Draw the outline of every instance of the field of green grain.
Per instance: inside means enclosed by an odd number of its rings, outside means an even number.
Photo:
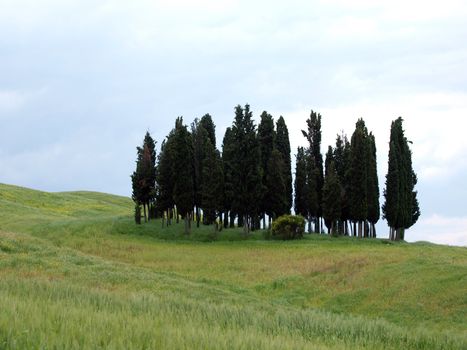
[[[467,248],[441,246],[425,243],[392,243],[382,240],[361,240],[310,235],[298,242],[265,241],[260,231],[245,240],[239,230],[224,230],[214,237],[212,227],[193,228],[191,237],[183,236],[183,223],[163,229],[159,220],[138,227],[133,223],[131,199],[92,192],[48,193],[0,184],[0,349],[110,348],[115,349],[314,349],[467,349]]]

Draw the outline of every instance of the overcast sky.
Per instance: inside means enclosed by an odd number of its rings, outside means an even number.
[[[323,153],[342,129],[350,136],[358,118],[362,116],[377,142],[381,193],[384,186],[391,121],[402,115],[407,136],[413,143],[413,163],[419,178],[418,189],[422,215],[418,223],[405,234],[408,241],[422,240],[467,246],[467,187],[464,182],[467,169],[467,4],[463,1],[388,1],[360,0],[302,1],[290,0],[285,2],[212,0],[112,1],[84,0],[0,0],[0,182],[49,191],[93,190],[125,195],[131,194],[130,175],[134,169],[137,145],[141,143],[146,130],[150,131],[159,144],[172,127],[177,116],[182,115],[187,123],[210,112],[216,124],[219,143],[227,126],[232,124],[234,105],[249,103],[257,120],[264,109],[277,118],[283,114],[289,129],[293,152],[306,141],[300,133],[312,108],[323,115]],[[388,236],[384,221],[379,227],[379,236]]]

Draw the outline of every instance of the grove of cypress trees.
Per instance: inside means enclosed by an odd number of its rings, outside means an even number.
[[[418,219],[420,215],[420,210],[417,198],[417,193],[414,189],[417,182],[417,177],[412,168],[411,151],[408,145],[409,142],[405,136],[402,124],[404,120],[400,117],[391,123],[391,128],[388,167],[388,172],[386,176],[386,187],[384,191],[385,202],[382,209],[384,218],[386,219],[390,228],[390,240],[403,240],[405,230],[411,227]]]

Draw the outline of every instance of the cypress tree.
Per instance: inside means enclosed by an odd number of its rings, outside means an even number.
[[[268,172],[265,179],[265,183],[268,190],[268,195],[266,198],[268,202],[267,208],[268,208],[267,214],[270,218],[274,219],[287,213],[287,205],[286,190],[284,178],[284,164],[281,153],[276,149],[274,149],[271,154],[268,164]]]
[[[185,219],[185,234],[189,234],[191,227],[191,215],[194,205],[194,177],[193,154],[193,147],[191,135],[188,131],[186,125],[183,125],[183,118],[179,117],[176,121],[174,136],[174,143],[173,147],[174,161],[172,165],[172,172],[174,175],[174,186],[173,195],[175,204],[177,208],[177,212]]]
[[[338,177],[333,160],[330,160],[327,169],[323,189],[323,214],[325,221],[329,226],[331,235],[337,235],[337,223],[341,216],[341,188],[339,182]]]
[[[358,223],[358,237],[363,237],[364,222],[366,221],[368,212],[368,189],[367,182],[368,170],[367,172],[368,162],[367,158],[368,154],[368,144],[367,140],[368,136],[368,132],[363,119],[359,119],[356,124],[356,128],[351,139],[351,149],[350,178],[350,207],[351,217],[354,223]]]
[[[148,219],[147,213],[149,212],[150,204],[154,204],[156,192],[156,169],[155,162],[156,158],[155,147],[155,142],[150,135],[149,132],[146,132],[142,147],[137,147],[137,154],[136,169],[131,176],[132,182],[132,197],[135,203],[143,206],[145,223]]]
[[[287,210],[286,213],[289,214],[292,207],[293,201],[292,176],[291,152],[288,129],[285,122],[284,118],[280,116],[276,124],[276,146],[279,151],[282,155],[282,157],[284,164],[284,179],[286,190],[286,206]]]
[[[314,221],[315,223],[314,232],[321,233],[321,227],[319,217],[320,204],[319,199],[318,186],[320,170],[316,168],[316,162],[312,154],[305,154],[306,164],[306,204],[308,224],[308,230],[310,234],[312,230],[311,227],[311,222]]]
[[[200,119],[199,124],[201,126],[206,130],[207,134],[208,137],[213,146],[216,147],[215,125],[210,114],[206,114]]]
[[[348,235],[350,234],[348,225],[348,221],[350,218],[350,200],[349,196],[350,192],[350,174],[349,170],[350,166],[350,144],[345,134],[337,135],[336,141],[336,145],[334,149],[334,158],[335,166],[341,188],[341,219],[339,227],[339,234]]]
[[[404,239],[404,234],[405,230],[411,227],[418,219],[420,215],[420,210],[417,198],[417,193],[414,189],[417,182],[417,177],[412,167],[411,151],[408,145],[409,142],[405,136],[402,124],[404,120],[400,117],[392,122],[391,129],[388,166],[388,172],[386,176],[386,187],[384,191],[385,202],[383,205],[383,216],[387,221],[390,228],[390,240],[397,240]]]
[[[300,215],[304,217],[308,217],[308,208],[307,179],[307,166],[305,152],[303,147],[298,147],[296,157],[295,179],[294,184],[294,191],[295,195],[294,202],[294,210],[296,215]]]
[[[266,180],[266,178],[270,171],[269,166],[271,155],[275,147],[275,139],[276,137],[274,127],[274,121],[271,115],[264,111],[261,115],[261,120],[258,126],[258,133],[257,131],[260,154],[260,163],[262,174],[262,195],[260,200],[261,202],[259,208],[265,227],[265,213],[271,214],[271,205],[270,198],[274,196],[274,189],[269,186]]]
[[[198,119],[196,118],[191,125],[191,132],[193,144],[193,154],[194,176],[194,203],[196,210],[196,217],[197,227],[199,227],[201,217],[200,213],[201,211],[202,191],[201,189],[203,185],[203,176],[202,165],[205,158],[205,143],[209,140],[209,136],[208,132]]]
[[[224,227],[234,227],[234,221],[236,215],[232,209],[232,203],[234,196],[234,188],[233,181],[235,161],[235,156],[236,146],[234,142],[233,134],[232,129],[228,126],[224,135],[222,146],[222,161],[224,180],[223,202],[224,218]]]
[[[207,139],[205,145],[205,159],[203,163],[203,177],[204,179],[202,187],[202,205],[207,224],[214,224],[217,232],[216,217],[222,212],[223,202],[223,175],[222,164],[219,152],[215,148],[209,139]]]
[[[243,225],[245,234],[250,232],[252,220],[259,215],[259,210],[258,206],[261,195],[262,187],[261,167],[259,162],[260,158],[260,151],[256,133],[256,127],[252,118],[252,113],[248,104],[243,109],[239,104],[235,109],[235,119],[232,128],[233,137],[235,146],[234,169],[232,182],[234,186],[234,194],[232,204],[233,209],[239,216],[239,220]]]
[[[333,221],[330,219],[329,215],[324,215],[324,204],[325,200],[324,187],[326,184],[326,179],[328,176],[328,172],[329,174],[331,164],[333,163],[335,164],[334,157],[334,151],[332,147],[333,146],[328,146],[328,150],[325,156],[325,160],[324,164],[325,166],[324,170],[325,169],[324,173],[325,175],[324,179],[322,204],[323,208],[323,214],[324,222],[328,230],[328,233],[331,233]],[[327,202],[328,206],[327,210],[329,211],[329,205],[331,205],[331,203]],[[335,165],[334,166],[334,172],[335,170]]]
[[[173,194],[175,178],[172,168],[175,161],[174,158],[174,136],[175,130],[172,130],[161,145],[161,150],[158,157],[157,172],[157,206],[163,219],[165,211],[167,218],[167,225],[171,224],[172,213],[175,203],[174,204]],[[164,226],[164,220],[161,222]]]
[[[367,197],[368,209],[368,220],[371,225],[370,228],[370,232],[369,236],[376,239],[376,228],[375,226],[378,221],[380,217],[380,209],[379,196],[380,196],[378,180],[377,170],[376,147],[375,139],[374,135],[370,132],[368,139],[368,160],[367,191],[368,199]]]
[[[321,152],[321,115],[311,110],[310,117],[306,120],[307,126],[307,131],[302,130],[303,135],[307,138],[309,144],[308,153],[308,158],[314,162],[313,167],[315,174],[317,200],[316,221],[315,229],[319,234],[321,231],[320,218],[322,214],[322,209],[321,205],[322,201],[322,188],[324,183],[323,170],[323,158]]]

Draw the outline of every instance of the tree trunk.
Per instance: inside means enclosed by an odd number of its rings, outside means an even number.
[[[244,235],[247,236],[248,234],[248,219],[247,215],[244,215],[243,218],[243,227]]]
[[[376,238],[377,237],[376,232],[376,228],[375,223],[372,223],[372,238]]]
[[[144,218],[144,221],[147,222],[147,216],[145,203],[143,203]]]
[[[162,228],[164,228],[165,220],[165,215],[164,214],[166,213],[162,212],[161,222],[162,224]]]
[[[229,226],[229,217],[228,212],[224,212],[224,218],[223,222],[224,228],[228,228]]]
[[[311,217],[308,217],[308,233],[311,234]]]
[[[200,225],[200,210],[198,206],[196,206],[196,225],[198,229]]]

